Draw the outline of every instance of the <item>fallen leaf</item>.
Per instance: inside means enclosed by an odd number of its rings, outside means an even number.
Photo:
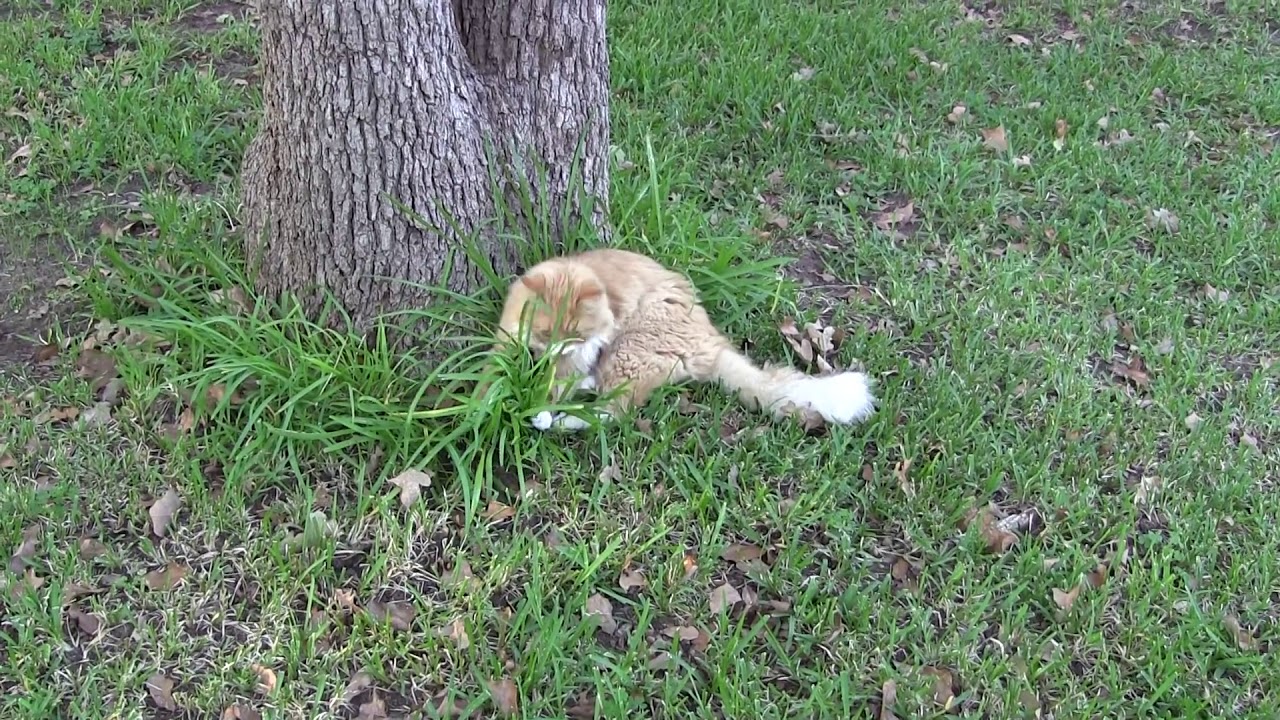
[[[96,636],[101,627],[102,621],[98,616],[92,613],[84,612],[76,608],[70,608],[67,612],[67,617],[75,622],[80,631],[91,637]]]
[[[399,497],[402,507],[409,508],[419,499],[422,489],[431,486],[431,477],[428,473],[414,469],[408,469],[387,481],[400,488]]]
[[[763,555],[762,549],[756,546],[748,544],[735,544],[724,549],[721,553],[721,558],[727,562],[736,563],[747,562],[760,559]]]
[[[1165,208],[1162,207],[1148,211],[1146,219],[1147,226],[1153,229],[1158,229],[1169,234],[1174,234],[1178,233],[1180,226],[1180,220],[1177,215]]]
[[[172,589],[184,579],[189,572],[189,567],[171,561],[165,568],[148,572],[144,578],[145,583],[152,591],[166,591]]]
[[[967,110],[966,106],[957,103],[946,116],[947,121],[952,124],[956,124],[960,122],[966,114]]]
[[[1150,381],[1150,377],[1140,356],[1135,354],[1127,363],[1123,363],[1116,361],[1111,364],[1111,372],[1115,375],[1126,379],[1130,381],[1137,387],[1145,387],[1149,385]]]
[[[634,588],[644,588],[647,583],[642,573],[638,570],[624,569],[621,573],[619,579],[619,585],[624,592],[628,592]]]
[[[258,677],[258,683],[256,687],[258,692],[268,695],[275,691],[277,684],[277,678],[275,673],[272,669],[256,663],[251,665],[251,669]]]
[[[595,617],[599,619],[601,631],[611,635],[617,631],[618,625],[612,614],[612,603],[601,594],[595,594],[587,599],[584,613],[585,617]]]
[[[261,720],[261,714],[249,707],[238,703],[226,707],[221,715],[221,720]]]
[[[575,701],[573,704],[566,708],[566,713],[567,717],[575,720],[595,720],[597,716],[594,693],[586,693]]]
[[[1219,290],[1210,284],[1206,283],[1203,288],[1203,292],[1206,298],[1219,303],[1225,303],[1229,300],[1230,292],[1223,290]]]
[[[153,503],[149,510],[153,533],[158,537],[164,537],[168,527],[181,505],[181,499],[178,493],[170,487],[162,497]]]
[[[37,525],[32,525],[23,530],[21,541],[11,556],[8,565],[9,572],[16,574],[22,573],[28,561],[35,555],[41,534],[41,527]]]
[[[497,681],[490,681],[486,683],[491,697],[500,715],[505,716],[511,716],[517,712],[519,695],[517,686],[511,678],[504,678]]]
[[[1055,604],[1063,611],[1069,611],[1073,606],[1081,590],[1081,586],[1077,585],[1069,591],[1065,591],[1054,587],[1052,591]]]
[[[1028,38],[1019,34],[1011,34],[1007,36],[1007,40],[1014,46],[1030,46],[1033,42]]]
[[[1251,632],[1242,625],[1238,616],[1233,613],[1228,613],[1224,619],[1224,624],[1232,635],[1238,648],[1243,651],[1253,651],[1256,647],[1256,640]]]
[[[893,711],[893,707],[896,703],[896,682],[893,680],[888,680],[883,683],[881,696],[880,709],[878,715],[878,720],[896,720],[896,716]]]
[[[457,562],[452,570],[442,578],[442,585],[448,588],[473,587],[479,584],[473,573],[472,568],[466,560],[460,558]]]
[[[908,499],[914,498],[916,494],[913,482],[909,479],[909,471],[912,465],[912,459],[908,458],[897,463],[894,469],[894,476],[898,483],[900,488]]]
[[[179,709],[171,693],[175,685],[173,680],[160,673],[156,673],[146,680],[146,686],[152,699],[159,708],[175,713]]]
[[[981,132],[984,144],[990,149],[997,153],[1005,153],[1008,149],[1008,142],[1005,129],[1001,125],[994,128],[982,129]]]
[[[385,702],[376,689],[371,694],[369,700],[361,704],[356,720],[384,720],[388,717],[386,711]]]
[[[1144,475],[1139,481],[1138,486],[1135,492],[1134,501],[1136,505],[1145,505],[1159,490],[1161,483],[1160,478],[1155,476],[1148,476]]]
[[[343,704],[350,704],[359,694],[370,687],[374,685],[374,679],[368,671],[361,670],[351,677],[343,692]]]
[[[742,597],[739,592],[727,582],[711,591],[709,598],[709,605],[712,613],[719,614],[722,610],[730,609],[737,603],[742,601]]]
[[[946,711],[950,710],[954,701],[953,682],[952,673],[946,669],[930,666],[922,669],[922,674],[933,678],[933,694],[935,703]]]
[[[1184,423],[1188,429],[1194,431],[1202,424],[1203,420],[1197,413],[1192,412],[1184,419]]]
[[[486,521],[496,524],[514,516],[515,512],[515,508],[495,500],[491,500],[488,505],[483,515]]]
[[[878,228],[884,231],[889,231],[898,225],[910,220],[914,214],[914,203],[910,201],[900,207],[887,211],[873,214],[873,224]]]
[[[1032,164],[1032,158],[1028,155],[1023,155],[1012,158],[1012,164],[1016,167],[1030,167]]]
[[[18,466],[17,461],[12,454],[4,453],[0,455],[0,469],[12,469]]]
[[[406,632],[412,629],[412,622],[416,614],[416,610],[412,604],[406,601],[393,600],[384,602],[375,600],[368,603],[366,610],[370,616],[380,623],[389,622],[392,628],[402,632]]]
[[[1085,574],[1085,581],[1089,587],[1096,589],[1102,587],[1106,581],[1108,573],[1108,565],[1105,563],[1099,563],[1094,570]]]
[[[690,579],[698,570],[697,558],[696,554],[690,552],[685,554],[682,560],[682,564],[684,572],[684,579]]]
[[[676,664],[674,659],[669,652],[659,650],[646,662],[646,667],[651,670],[665,670],[670,668]]]
[[[970,510],[970,525],[973,519],[977,521],[980,534],[988,551],[997,554],[1002,554],[1006,552],[1017,542],[1018,536],[1014,533],[1001,527],[996,517],[994,507],[990,503],[979,510]]]
[[[1055,138],[1052,144],[1056,150],[1062,150],[1065,146],[1068,129],[1068,124],[1064,119],[1058,118],[1055,122]]]
[[[459,650],[466,650],[470,643],[463,619],[460,616],[450,623],[435,630],[439,636],[445,637],[453,640]]]

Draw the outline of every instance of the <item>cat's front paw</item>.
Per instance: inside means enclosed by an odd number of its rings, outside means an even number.
[[[531,419],[531,423],[534,428],[543,431],[549,430],[553,426],[555,418],[551,412],[545,410],[540,412]]]

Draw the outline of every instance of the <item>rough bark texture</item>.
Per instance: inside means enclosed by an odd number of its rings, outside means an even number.
[[[274,296],[285,290],[317,309],[323,290],[333,293],[361,328],[376,314],[426,304],[425,293],[398,281],[439,284],[448,248],[458,246],[448,218],[470,233],[496,218],[491,176],[514,204],[520,176],[537,188],[535,160],[546,174],[547,201],[558,218],[561,202],[571,202],[571,219],[584,213],[600,224],[607,206],[609,72],[605,38],[605,0],[280,0],[259,3],[264,109],[258,135],[247,150],[241,177],[246,250],[259,269],[260,290]],[[483,280],[459,251],[448,287],[467,292]],[[499,270],[514,270],[514,252],[490,237],[485,248]],[[569,178],[576,153],[580,155],[578,174],[595,203],[580,210]],[[421,230],[387,196],[412,209],[444,233]]]

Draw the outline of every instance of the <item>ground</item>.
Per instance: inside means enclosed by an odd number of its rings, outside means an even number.
[[[235,253],[235,177],[258,110],[254,13],[248,5],[140,0],[28,1],[0,9],[0,539],[10,554],[0,624],[0,715],[7,717],[373,718],[410,716],[917,717],[1273,716],[1280,687],[1280,488],[1280,369],[1280,189],[1280,15],[1266,0],[1055,2],[612,2],[609,11],[614,96],[614,219],[619,240],[691,270],[727,330],[761,360],[800,362],[810,321],[846,332],[829,357],[875,376],[882,406],[867,425],[816,432],[768,422],[708,388],[671,389],[631,424],[590,439],[502,435],[528,461],[483,488],[436,466],[425,489],[369,453],[364,463],[275,455],[306,440],[274,433],[307,405],[243,401],[263,415],[202,415],[198,399],[233,395],[201,374],[253,367],[265,392],[291,375],[329,379],[335,403],[379,370],[350,362],[271,365],[287,335],[239,335],[176,304],[117,294],[139,276],[184,299],[226,279],[213,258]],[[729,273],[780,258],[783,282]],[[378,422],[376,387],[342,422]],[[112,264],[109,249],[128,246],[154,260]]]

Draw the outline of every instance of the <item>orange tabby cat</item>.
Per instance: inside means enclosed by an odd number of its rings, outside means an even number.
[[[828,376],[811,376],[790,367],[758,367],[745,356],[712,324],[690,280],[643,255],[618,249],[598,249],[571,256],[557,257],[535,265],[510,287],[499,323],[501,340],[525,340],[536,353],[561,352],[557,374],[584,373],[587,378],[569,389],[597,389],[605,393],[625,388],[607,408],[615,416],[644,403],[661,384],[688,381],[715,381],[736,394],[747,407],[766,409],[779,419],[804,410],[816,412],[829,423],[848,424],[867,419],[874,411],[875,401],[868,376],[852,371]],[[587,424],[575,416],[544,411],[534,418],[534,427],[580,429]]]

